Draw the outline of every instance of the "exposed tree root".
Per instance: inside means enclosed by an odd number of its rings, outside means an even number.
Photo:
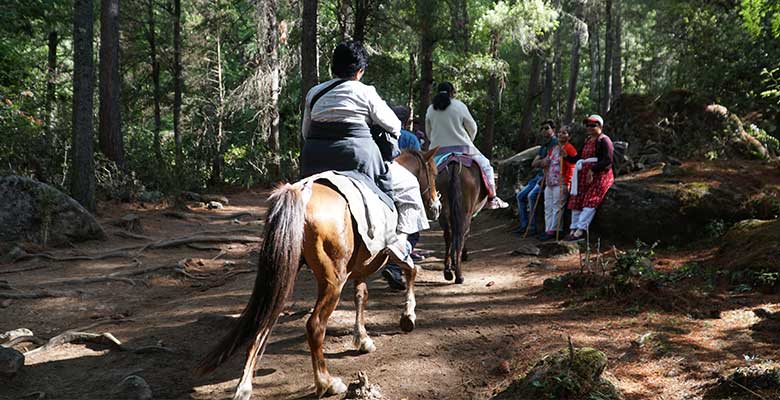
[[[68,291],[43,289],[41,290],[28,292],[14,293],[0,293],[0,299],[36,299],[58,297],[78,297],[86,292],[79,290]]]
[[[111,348],[121,351],[127,351],[142,354],[157,352],[161,352],[174,353],[174,350],[160,345],[154,346],[130,347],[123,344],[113,334],[106,332],[101,334],[68,330],[50,339],[42,346],[24,353],[25,357],[40,353],[45,352],[59,346],[70,343],[92,343],[109,346]]]

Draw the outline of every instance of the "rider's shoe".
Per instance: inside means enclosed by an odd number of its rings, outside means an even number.
[[[400,267],[394,264],[387,264],[381,273],[385,279],[388,285],[392,289],[401,291],[406,290],[406,285],[401,275]]]
[[[496,196],[491,199],[489,199],[485,207],[487,209],[499,209],[508,208],[509,204],[505,202],[497,196]]]

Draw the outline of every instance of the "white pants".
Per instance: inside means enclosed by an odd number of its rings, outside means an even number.
[[[490,185],[489,192],[495,194],[496,192],[494,172],[489,160],[485,156],[480,153],[473,153],[475,154],[470,154],[474,160],[484,172],[489,185]]]
[[[563,202],[566,196],[564,192],[562,195],[560,186],[546,186],[544,192],[544,208],[546,232],[549,232],[558,230],[558,222],[559,214],[562,212]]]
[[[572,210],[572,222],[570,226],[571,230],[579,229],[582,230],[587,231],[594,217],[596,212],[596,208],[585,208],[582,210]]]
[[[425,211],[420,191],[420,187],[417,178],[405,168],[396,162],[391,162],[389,165],[392,181],[392,189],[398,216],[397,232],[408,234],[412,234],[430,228]]]

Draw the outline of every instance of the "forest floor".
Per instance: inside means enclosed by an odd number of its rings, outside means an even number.
[[[780,296],[752,292],[738,293],[716,288],[701,302],[661,307],[641,294],[593,299],[574,292],[546,293],[543,280],[579,270],[578,254],[548,258],[511,255],[521,241],[508,233],[514,218],[499,212],[484,212],[475,219],[469,244],[471,260],[465,263],[465,284],[455,285],[442,280],[443,239],[437,227],[425,233],[418,247],[428,255],[417,280],[417,329],[405,335],[398,326],[404,294],[389,289],[379,273],[369,283],[368,330],[378,350],[361,356],[351,347],[354,312],[351,283],[345,288],[340,306],[330,319],[325,348],[329,371],[348,383],[364,370],[372,383],[379,384],[386,399],[488,399],[545,354],[567,346],[569,336],[576,347],[592,346],[608,354],[608,378],[631,399],[696,399],[723,373],[750,360],[780,359],[777,328],[756,330],[761,321],[752,311],[758,307],[780,312]],[[195,248],[185,246],[144,250],[137,257],[66,262],[38,259],[0,265],[0,279],[21,292],[46,289],[68,291],[69,296],[5,301],[0,309],[0,332],[25,327],[44,339],[75,328],[96,333],[109,332],[129,347],[160,346],[173,350],[136,353],[92,344],[65,344],[28,357],[22,373],[0,388],[0,399],[36,398],[35,392],[45,392],[45,399],[110,399],[113,386],[132,373],[148,381],[156,399],[229,399],[240,375],[244,356],[243,351],[210,375],[195,378],[192,368],[228,329],[231,318],[242,311],[252,290],[257,243],[232,243]],[[316,295],[315,280],[308,269],[300,270],[294,293],[277,325],[254,377],[254,398],[283,399],[313,398],[313,378],[304,327]],[[51,250],[59,254],[89,253],[148,243],[148,240],[123,238],[109,222],[131,212],[140,215],[146,237],[155,239],[176,238],[204,231],[246,236],[260,236],[260,220],[216,220],[209,216],[244,211],[264,215],[268,191],[246,191],[228,195],[231,204],[223,210],[195,210],[183,219],[172,218],[161,208],[111,203],[101,203],[98,215],[109,233],[109,241],[86,243],[67,250]],[[666,270],[712,255],[711,247],[657,251],[656,263]],[[74,280],[158,266],[162,268],[122,280],[95,281]],[[717,308],[718,313],[696,311],[701,304]]]

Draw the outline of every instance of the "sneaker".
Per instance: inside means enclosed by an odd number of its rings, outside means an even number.
[[[400,275],[400,269],[397,265],[393,264],[389,264],[380,272],[385,279],[390,289],[402,291],[406,290],[406,285]]]
[[[421,254],[420,254],[416,251],[412,251],[410,255],[411,259],[416,262],[423,261],[425,258],[425,256]]]
[[[577,241],[584,240],[584,231],[578,229],[576,230],[571,232],[562,240],[567,241]]]
[[[508,208],[509,204],[505,202],[497,196],[494,197],[488,201],[485,207],[488,209],[499,209]]]

